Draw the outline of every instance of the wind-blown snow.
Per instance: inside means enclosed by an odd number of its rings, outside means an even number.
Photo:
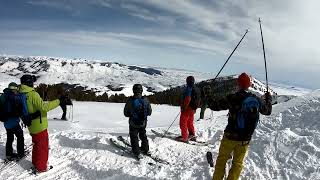
[[[74,102],[74,121],[80,121],[73,123],[69,121],[52,120],[53,117],[60,117],[61,113],[60,107],[49,113],[50,156],[49,163],[55,167],[48,172],[36,176],[28,174],[28,170],[31,166],[31,157],[28,157],[13,167],[4,169],[0,173],[0,179],[120,179],[211,179],[213,171],[206,163],[205,155],[206,151],[212,151],[215,160],[217,156],[221,138],[227,121],[227,111],[213,112],[207,110],[205,115],[206,120],[195,122],[198,139],[209,142],[211,146],[195,146],[155,136],[150,132],[150,128],[161,129],[166,129],[179,113],[178,107],[163,105],[152,105],[153,113],[148,122],[148,137],[152,153],[170,162],[170,165],[157,164],[148,166],[148,162],[153,162],[150,158],[145,158],[139,162],[110,145],[108,139],[119,135],[128,136],[128,120],[122,114],[124,104],[87,102]],[[248,156],[245,161],[245,165],[242,175],[242,179],[260,179],[264,180],[275,179],[320,179],[320,125],[319,121],[320,113],[320,89],[310,94],[295,98],[285,103],[274,105],[272,116],[263,116],[250,145]],[[1,127],[0,146],[0,159],[5,158],[5,130]],[[172,127],[171,132],[179,133],[178,118]],[[30,137],[25,129],[26,145],[31,143]],[[197,111],[195,118],[200,117]]]

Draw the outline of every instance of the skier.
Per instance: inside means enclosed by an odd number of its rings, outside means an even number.
[[[195,135],[194,120],[194,115],[200,103],[200,93],[197,87],[195,87],[194,82],[195,84],[195,80],[193,76],[188,76],[186,79],[186,83],[187,85],[183,91],[181,98],[180,105],[181,112],[180,117],[180,122],[181,136],[177,137],[176,140],[184,142],[188,142],[189,139],[195,141],[196,139]]]
[[[213,100],[213,98],[209,98],[208,102],[209,108],[215,111],[225,110],[229,109],[228,125],[226,126],[219,150],[219,154],[216,161],[214,173],[213,180],[222,180],[225,174],[225,170],[226,162],[233,153],[232,166],[229,172],[227,179],[230,180],[234,180],[238,179],[242,170],[243,166],[243,161],[247,151],[253,133],[259,120],[259,112],[264,115],[271,115],[272,107],[271,103],[272,99],[270,93],[266,92],[263,99],[247,91],[251,84],[250,77],[246,73],[242,73],[238,78],[238,83],[239,91],[224,98],[220,100]]]
[[[148,141],[146,133],[147,120],[147,116],[150,116],[152,112],[151,106],[147,98],[142,96],[143,89],[141,84],[134,84],[133,89],[133,91],[134,95],[128,99],[128,100],[125,105],[124,110],[124,115],[129,118],[129,132],[132,149],[132,154],[139,159],[143,157],[140,153],[140,149],[143,154],[150,155]],[[139,148],[139,137],[142,142],[141,144],[141,148]]]
[[[65,94],[61,96],[61,98],[66,99],[66,102],[62,104],[60,102],[60,106],[63,112],[61,119],[62,120],[67,120],[66,116],[67,112],[67,105],[73,105],[72,101],[71,100],[68,95],[69,94]]]
[[[10,161],[17,159],[19,159],[25,156],[24,143],[24,138],[23,131],[19,123],[20,123],[19,113],[20,107],[20,102],[21,102],[17,94],[18,94],[18,86],[15,82],[11,82],[8,87],[9,88],[4,89],[4,94],[0,97],[2,113],[1,115],[2,117],[2,121],[4,121],[4,126],[6,130],[7,134],[6,151],[6,159]],[[17,140],[17,153],[13,153],[13,150],[12,145],[14,140],[14,136],[16,136]]]
[[[26,74],[19,79],[21,80],[20,93],[24,93],[26,95],[27,99],[28,112],[31,113],[38,111],[42,114],[37,118],[32,119],[31,123],[28,127],[29,132],[32,137],[33,146],[32,153],[32,161],[34,173],[44,172],[47,171],[47,167],[48,155],[49,151],[48,148],[49,142],[48,137],[48,133],[47,129],[48,127],[47,112],[66,102],[66,100],[64,97],[45,103],[43,101],[39,94],[35,91],[33,87],[36,80],[36,77],[32,75]]]
[[[208,102],[206,101],[208,101],[207,97],[210,95],[211,91],[211,88],[208,84],[206,87],[205,85],[202,89],[201,94],[201,104],[200,119],[198,120],[203,119],[204,119],[204,117],[205,111],[208,106]]]

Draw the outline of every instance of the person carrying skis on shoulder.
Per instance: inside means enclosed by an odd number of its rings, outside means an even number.
[[[150,154],[148,141],[146,133],[147,120],[147,116],[150,116],[152,112],[152,109],[150,104],[147,98],[142,96],[143,89],[141,84],[134,84],[133,87],[133,91],[134,95],[129,98],[125,105],[124,110],[124,115],[129,118],[129,129],[130,141],[132,148],[132,153],[139,159],[141,158],[140,149],[143,154],[149,155]],[[141,145],[141,149],[139,146],[139,137],[142,142]]]
[[[6,130],[7,135],[6,150],[6,159],[10,161],[17,159],[19,159],[25,156],[24,143],[24,136],[22,128],[20,125],[20,111],[22,107],[22,104],[19,97],[18,96],[18,86],[15,82],[11,82],[8,87],[9,88],[4,89],[4,94],[0,97],[1,111],[1,121],[5,122],[4,123],[4,126]],[[14,140],[14,136],[16,136],[17,140],[17,153],[13,153],[13,150],[12,145]]]
[[[39,110],[41,114],[38,118],[33,118],[28,127],[29,132],[32,138],[33,145],[32,154],[32,163],[34,167],[34,171],[38,173],[47,171],[47,166],[49,150],[48,147],[49,146],[48,131],[47,132],[48,127],[47,112],[59,106],[59,104],[63,104],[66,102],[66,98],[64,97],[45,103],[37,92],[33,88],[36,77],[33,75],[25,74],[19,79],[21,80],[20,93],[24,93],[27,98],[27,105],[29,113],[33,113]]]
[[[181,113],[180,114],[180,122],[181,136],[177,137],[176,140],[183,142],[188,142],[189,139],[195,141],[196,139],[195,135],[194,120],[194,115],[200,103],[200,93],[198,88],[194,85],[195,81],[194,77],[189,75],[186,79],[186,86],[182,94],[180,104]]]
[[[272,111],[272,98],[269,92],[266,92],[263,99],[247,91],[251,84],[250,77],[246,73],[242,73],[238,78],[238,86],[239,90],[235,94],[231,94],[224,98],[220,100],[216,100],[209,98],[208,102],[209,108],[215,111],[225,110],[229,109],[228,123],[224,131],[224,134],[220,144],[219,153],[216,161],[215,168],[213,176],[213,180],[221,180],[225,177],[225,172],[226,162],[233,153],[232,162],[232,166],[228,174],[227,180],[235,180],[239,178],[243,167],[243,161],[245,157],[250,142],[255,129],[259,121],[259,113],[266,115],[270,115]]]

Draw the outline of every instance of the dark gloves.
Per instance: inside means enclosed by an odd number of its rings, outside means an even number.
[[[21,118],[24,124],[29,127],[31,124],[32,120],[37,119],[39,116],[40,118],[40,122],[41,120],[41,112],[39,111],[34,112],[36,113],[31,113],[26,116],[22,116]]]
[[[266,92],[264,95],[264,98],[266,102],[272,102],[272,94],[271,96],[270,92]]]
[[[73,105],[72,101],[71,100],[68,96],[63,95],[59,98],[60,102],[60,106]]]

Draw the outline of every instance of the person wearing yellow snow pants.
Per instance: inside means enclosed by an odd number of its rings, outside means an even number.
[[[219,153],[218,157],[216,161],[214,174],[213,176],[213,180],[221,180],[224,178],[225,172],[225,168],[227,160],[231,157],[231,154],[233,154],[232,162],[232,166],[228,174],[227,180],[237,180],[239,177],[243,167],[243,161],[247,152],[249,143],[248,141],[238,141],[230,140],[224,136],[221,142],[220,148],[219,149]]]
[[[238,76],[238,86],[239,90],[235,93],[217,100],[214,96],[208,97],[208,107],[212,110],[216,111],[225,110],[229,110],[228,117],[228,123],[224,131],[224,135],[219,150],[219,154],[216,161],[214,174],[213,176],[213,180],[222,180],[225,175],[225,168],[227,160],[232,156],[232,166],[228,175],[227,180],[237,180],[240,176],[243,167],[243,163],[248,147],[250,141],[259,121],[260,112],[263,115],[270,115],[272,111],[272,95],[267,91],[262,98],[248,91],[248,88],[251,87],[251,79],[245,72]]]

